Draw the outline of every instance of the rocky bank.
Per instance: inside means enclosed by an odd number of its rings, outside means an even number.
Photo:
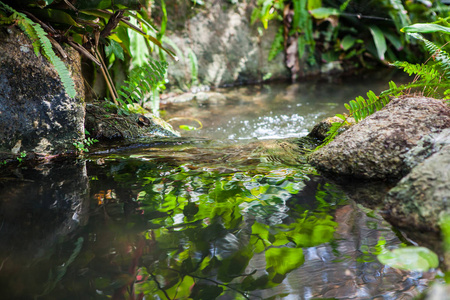
[[[450,207],[448,203],[450,195],[450,128],[450,106],[442,100],[423,97],[404,96],[391,101],[386,107],[363,120],[335,138],[332,142],[315,152],[309,157],[309,162],[321,171],[334,177],[344,177],[353,181],[362,179],[372,183],[378,181],[387,181],[396,184],[383,199],[388,219],[399,226],[427,230],[438,230],[442,217],[450,213]]]

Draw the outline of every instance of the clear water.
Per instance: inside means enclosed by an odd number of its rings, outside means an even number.
[[[248,121],[248,131],[224,131],[224,127],[205,126],[207,136],[232,135],[233,140],[182,139],[175,141],[144,142],[138,146],[118,148],[112,151],[98,148],[87,159],[55,161],[32,166],[10,166],[0,169],[0,290],[2,299],[322,299],[411,299],[425,289],[435,272],[403,272],[381,264],[376,257],[384,240],[388,249],[398,247],[406,240],[375,212],[350,200],[339,187],[318,175],[305,164],[287,165],[280,161],[263,159],[265,149],[275,149],[277,144],[270,141],[235,141],[253,136],[255,118]],[[267,127],[267,131],[256,137],[260,138],[290,136],[286,129]],[[318,116],[329,115],[335,106],[327,104],[315,109]],[[295,112],[306,120],[309,112]],[[280,90],[298,91],[298,85]],[[268,110],[263,107],[261,115],[266,115]],[[275,110],[272,115],[280,117],[280,113]]]
[[[398,83],[407,80],[402,73],[387,71],[346,78],[302,82],[294,84],[258,85],[216,90],[226,96],[226,100],[214,98],[207,100],[197,100],[181,103],[169,103],[163,104],[162,109],[167,111],[166,119],[181,119],[171,122],[175,128],[183,124],[198,127],[198,123],[187,118],[193,118],[203,123],[203,129],[196,131],[181,131],[182,136],[201,137],[216,139],[274,139],[305,136],[317,122],[325,118],[345,111],[344,104],[360,95],[365,96],[369,88],[377,93],[388,89],[388,80],[394,80]]]

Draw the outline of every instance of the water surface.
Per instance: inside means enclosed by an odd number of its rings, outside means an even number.
[[[54,161],[37,165],[6,166],[0,169],[0,290],[4,299],[323,299],[411,299],[425,289],[435,273],[401,271],[381,264],[376,257],[384,245],[388,249],[396,248],[409,241],[380,217],[378,213],[350,200],[340,187],[320,176],[310,167],[297,161],[276,158],[276,149],[285,142],[267,140],[274,137],[303,136],[316,119],[333,114],[337,107],[335,86],[325,95],[326,85],[301,85],[263,87],[260,95],[251,88],[253,95],[242,95],[243,106],[236,106],[241,89],[230,90],[230,95],[233,120],[223,106],[210,106],[208,112],[212,117],[202,120],[206,127],[201,136],[232,138],[223,140],[191,139],[151,141],[107,151],[103,148],[94,149],[86,159]],[[314,94],[318,103],[303,102],[306,96]],[[218,110],[227,115],[220,121],[216,116]],[[274,92],[263,97],[265,88]],[[289,126],[298,126],[292,133]],[[281,123],[285,114],[289,120]],[[342,90],[353,89],[343,85]]]

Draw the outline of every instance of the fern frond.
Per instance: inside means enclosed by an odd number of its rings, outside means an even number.
[[[38,57],[40,56],[41,44],[39,40],[39,38],[35,31],[33,27],[30,23],[23,19],[17,19],[17,24],[22,31],[28,36],[32,43],[33,48],[35,53]]]
[[[344,104],[349,112],[349,117],[353,117],[357,123],[361,120],[374,113],[375,111],[380,110],[389,103],[389,97],[385,94],[381,94],[378,97],[374,92],[370,90],[367,94],[367,99],[359,95],[356,99],[350,101],[349,104]],[[397,88],[394,82],[389,82],[391,88],[395,89]]]
[[[419,77],[422,80],[429,82],[434,80],[438,80],[442,75],[436,68],[435,65],[416,64],[412,64],[407,62],[402,61],[398,61],[392,64],[392,65],[400,69],[401,69],[410,76],[414,74],[414,76],[415,74],[418,81]]]
[[[167,62],[159,62],[155,60],[150,59],[146,65],[133,69],[125,83],[118,91],[119,97],[119,101],[122,105],[127,102],[130,104],[135,103],[139,103],[143,101],[147,94],[151,93],[160,81],[164,80],[165,74],[168,66]]]
[[[76,92],[73,81],[67,68],[59,57],[54,52],[50,41],[47,37],[46,33],[41,26],[30,19],[24,14],[19,12],[0,1],[0,8],[13,14],[13,18],[17,19],[19,26],[26,35],[31,39],[34,50],[37,56],[39,56],[39,50],[43,50],[44,54],[54,66],[69,97],[72,98],[76,96]]]
[[[441,70],[445,78],[449,79],[450,77],[450,57],[448,53],[432,42],[428,40],[421,35],[417,33],[409,33],[409,35],[424,42],[426,50],[427,50],[430,55],[432,55],[433,59],[438,62]]]

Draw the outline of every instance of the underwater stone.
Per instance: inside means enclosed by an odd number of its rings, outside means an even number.
[[[337,137],[329,144],[311,154],[309,162],[323,172],[328,173],[359,178],[388,179],[398,179],[407,174],[409,169],[404,160],[406,152],[417,144],[422,137],[433,132],[437,132],[450,127],[450,108],[440,100],[423,97],[411,97],[405,96],[393,100],[383,109],[364,119]]]

